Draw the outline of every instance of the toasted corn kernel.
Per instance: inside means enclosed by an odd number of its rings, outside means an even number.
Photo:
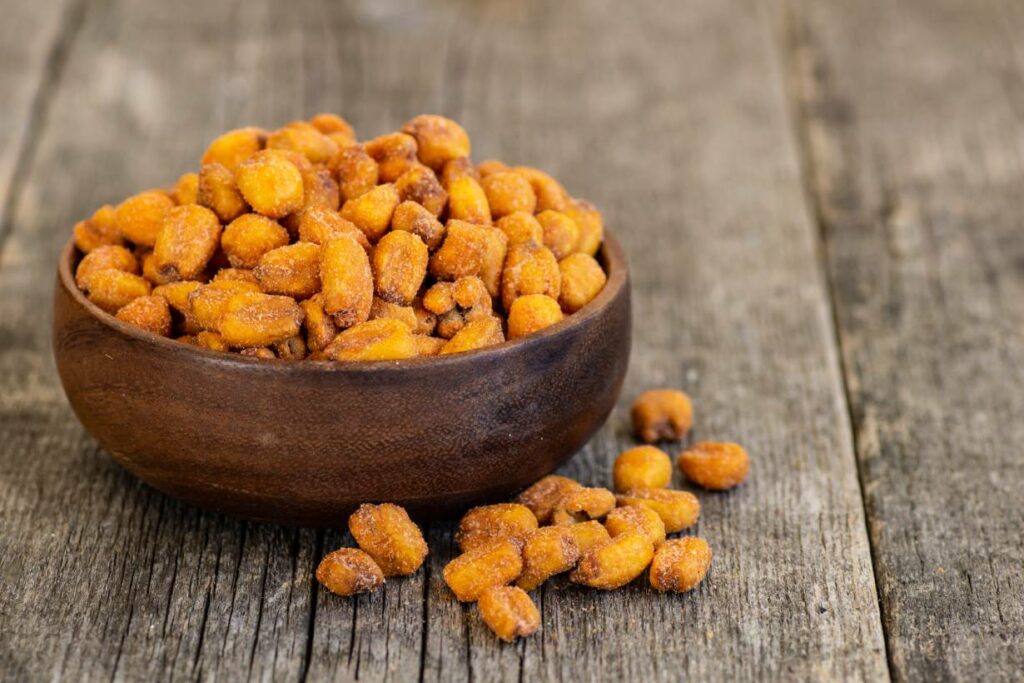
[[[464,553],[447,564],[443,571],[444,580],[460,602],[469,602],[477,600],[489,588],[505,585],[517,579],[521,572],[523,565],[519,546],[510,540],[499,540]]]
[[[378,505],[362,504],[349,518],[348,527],[359,546],[373,558],[383,571],[384,576],[403,576],[412,574],[422,565],[428,553],[427,545],[418,526],[410,519],[407,513],[402,507],[388,503]]]
[[[669,456],[656,447],[646,445],[629,449],[620,454],[613,465],[613,478],[615,489],[620,492],[640,488],[664,488],[669,486],[672,476],[672,465]]]
[[[462,518],[455,538],[461,550],[465,552],[500,539],[510,540],[521,546],[527,536],[538,527],[536,518],[527,506],[514,503],[503,503],[472,508]]]
[[[512,642],[517,638],[532,635],[540,628],[540,614],[530,597],[522,589],[512,586],[499,586],[488,589],[479,598],[479,606],[481,617],[490,629],[501,639],[507,642]]]
[[[552,576],[572,569],[580,559],[580,551],[570,527],[560,526],[538,528],[526,537],[522,552],[523,562],[523,570],[517,580],[517,585],[524,590],[529,591],[534,590]]]
[[[680,454],[677,465],[687,479],[707,489],[716,490],[725,490],[735,487],[745,480],[749,471],[749,457],[745,449],[738,444],[727,442],[699,442]]]
[[[644,442],[651,443],[661,440],[677,440],[686,435],[692,424],[692,405],[688,396],[682,391],[667,389],[646,391],[637,398],[632,407],[632,418],[635,434]]]
[[[675,533],[691,526],[696,523],[700,513],[700,503],[692,493],[666,489],[634,489],[616,497],[620,506],[635,505],[641,505],[653,509],[663,520],[667,533]]]
[[[369,554],[362,550],[351,548],[343,548],[327,554],[317,567],[316,574],[317,581],[333,593],[344,596],[349,596],[376,590],[384,584],[385,578],[381,569]]]
[[[650,541],[642,534],[634,532],[629,532],[613,537],[610,541],[591,550],[583,556],[570,578],[573,582],[599,589],[609,590],[618,588],[627,584],[642,574],[653,558],[654,548]]]
[[[697,537],[686,537],[667,541],[658,548],[651,564],[649,576],[652,587],[660,591],[686,592],[696,587],[705,577],[712,561],[712,551],[709,545],[704,539]]]

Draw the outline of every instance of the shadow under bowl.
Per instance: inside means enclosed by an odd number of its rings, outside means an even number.
[[[532,483],[568,460],[602,425],[618,398],[628,363],[631,335],[629,278],[624,254],[615,238],[607,236],[599,256],[608,275],[607,285],[591,303],[559,323],[531,336],[469,353],[395,361],[351,362],[267,360],[211,351],[154,335],[120,321],[89,302],[74,283],[73,270],[79,255],[70,241],[60,256],[54,302],[53,348],[59,374],[71,406],[88,432],[126,469],[160,491],[195,504],[245,518],[295,525],[344,528],[346,515],[362,502],[395,502],[421,517],[443,517],[467,506],[496,499]]]

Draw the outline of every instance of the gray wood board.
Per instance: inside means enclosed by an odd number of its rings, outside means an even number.
[[[293,3],[141,3],[113,0],[88,6],[30,167],[0,264],[0,544],[0,662],[6,670],[31,678],[420,679],[755,679],[877,680],[888,675],[865,523],[815,227],[807,209],[773,25],[755,2],[654,3],[642,13],[623,3]],[[132,480],[109,461],[82,430],[66,405],[49,356],[48,313],[54,260],[74,221],[100,204],[173,179],[193,166],[207,140],[224,128],[249,123],[271,126],[321,110],[342,112],[369,138],[424,110],[455,116],[473,133],[477,160],[493,156],[545,168],[600,206],[632,258],[635,311],[634,354],[622,401],[608,423],[566,470],[590,484],[607,484],[611,461],[629,444],[628,403],[645,387],[681,386],[693,394],[697,408],[696,438],[735,439],[747,445],[755,462],[750,482],[729,495],[699,494],[705,509],[698,529],[717,552],[709,579],[691,594],[662,596],[639,584],[610,594],[584,591],[556,579],[540,592],[544,632],[515,646],[498,644],[470,608],[454,602],[440,577],[453,552],[449,523],[431,524],[429,567],[411,579],[390,581],[383,592],[347,601],[316,590],[311,573],[321,553],[347,541],[344,536],[234,521],[177,503]]]
[[[1020,680],[1024,675],[1024,408],[1024,201],[1024,7],[1014,2],[800,2],[790,16],[787,33],[806,146],[808,178],[826,240],[827,257],[892,672],[897,680]]]

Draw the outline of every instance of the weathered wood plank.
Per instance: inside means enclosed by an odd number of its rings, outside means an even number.
[[[67,48],[73,42],[82,14],[82,0],[68,0],[64,2],[29,3],[15,2],[4,3],[4,12],[0,27],[0,92],[5,100],[0,110],[0,247],[9,228],[12,197],[24,176],[17,172],[31,158],[41,125],[45,118],[49,101],[57,85],[66,60]]]
[[[60,677],[432,680],[681,678],[724,680],[770,678],[874,680],[887,675],[862,511],[826,299],[773,49],[772,29],[752,0],[685,4],[661,2],[640,13],[621,3],[468,2],[452,5],[388,3],[246,3],[244,9],[199,1],[157,5],[112,0],[89,8],[26,180],[0,274],[0,336],[0,633],[0,665],[22,678]],[[640,586],[601,595],[553,581],[540,595],[545,632],[516,646],[499,645],[469,608],[452,601],[440,573],[453,551],[449,522],[430,525],[430,567],[412,579],[390,581],[384,592],[349,602],[316,590],[310,576],[320,553],[346,542],[347,537],[232,521],[178,504],[134,482],[100,454],[67,409],[49,359],[47,320],[52,262],[74,219],[96,205],[171,179],[194,164],[207,138],[226,127],[246,123],[272,125],[322,109],[342,111],[367,137],[392,128],[421,110],[458,116],[473,134],[478,159],[495,156],[545,167],[600,204],[633,258],[637,335],[631,375],[619,410],[568,471],[593,484],[606,483],[614,454],[628,444],[627,403],[642,389],[656,385],[682,385],[698,402],[697,438],[734,438],[747,444],[756,461],[752,482],[731,495],[705,495],[700,529],[717,551],[711,577],[693,594],[661,597]]]
[[[1024,670],[1024,458],[1024,238],[1024,64],[1020,50],[1024,13],[1015,2],[800,2],[788,30],[808,157],[808,175],[827,243],[827,255],[892,671],[898,680],[1019,680]]]

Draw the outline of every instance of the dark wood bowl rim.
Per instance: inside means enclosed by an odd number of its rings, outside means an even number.
[[[198,354],[200,358],[215,360],[222,364],[243,367],[257,367],[297,373],[314,372],[399,372],[410,368],[445,367],[489,359],[498,359],[508,354],[544,344],[564,334],[571,328],[599,315],[609,302],[615,299],[628,282],[628,269],[625,255],[618,241],[606,229],[600,253],[603,259],[608,280],[597,297],[575,313],[566,316],[562,321],[529,336],[476,350],[443,356],[429,356],[387,361],[297,361],[281,359],[266,359],[221,352],[179,342],[144,330],[119,320],[89,301],[75,283],[72,275],[71,264],[76,248],[72,239],[63,247],[58,266],[58,274],[63,286],[75,301],[106,326],[121,334],[146,343],[164,347],[170,352]]]

